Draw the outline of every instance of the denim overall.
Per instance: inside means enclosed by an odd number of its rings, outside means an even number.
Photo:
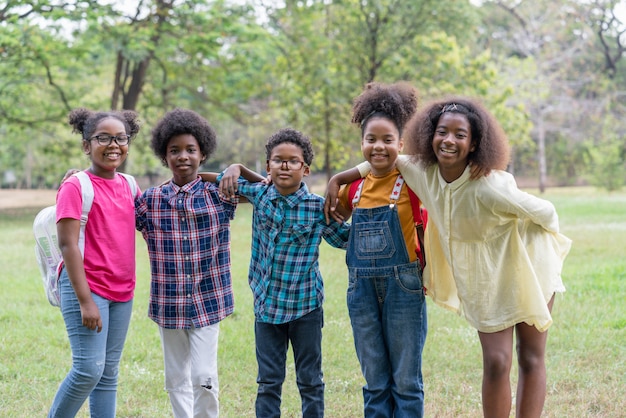
[[[414,418],[423,416],[424,398],[421,368],[421,358],[427,332],[427,314],[419,261],[410,262],[400,223],[396,202],[404,181],[400,175],[390,197],[390,205],[373,208],[357,208],[363,181],[353,199],[352,227],[346,255],[349,274],[347,302],[353,333],[356,351],[366,383],[363,389],[365,417],[407,417]]]

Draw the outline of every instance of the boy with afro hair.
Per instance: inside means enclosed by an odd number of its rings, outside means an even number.
[[[159,325],[164,361],[165,386],[176,418],[219,417],[217,361],[219,322],[233,312],[234,305],[230,269],[230,221],[234,216],[237,202],[221,197],[215,183],[204,182],[198,174],[198,169],[216,148],[216,133],[205,119],[191,110],[176,109],[167,113],[157,124],[152,133],[151,146],[154,152],[172,172],[172,178],[167,182],[147,190],[136,202],[136,226],[146,241],[150,257],[151,275],[149,317]],[[252,175],[251,180],[260,181],[262,177]]]

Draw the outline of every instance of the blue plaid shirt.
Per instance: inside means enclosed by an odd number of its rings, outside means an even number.
[[[200,328],[217,323],[233,312],[234,306],[230,268],[230,221],[234,216],[236,204],[219,198],[217,185],[197,179],[180,187],[170,181],[164,185],[148,189],[136,202],[136,228],[141,232],[148,246],[152,278],[148,316],[163,328],[178,329]]]
[[[324,198],[309,192],[304,182],[295,193],[283,197],[273,185],[267,185],[239,180],[238,193],[246,197],[254,207],[252,227],[252,247],[249,274],[249,283],[254,296],[254,309],[257,320],[264,323],[281,324],[295,320],[320,307],[324,299],[323,282],[318,263],[320,242],[323,237],[333,247],[346,249],[350,227],[347,223],[340,224],[334,221],[328,226],[323,215]]]

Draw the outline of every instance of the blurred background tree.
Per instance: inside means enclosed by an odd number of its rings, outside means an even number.
[[[191,108],[206,117],[218,132],[218,149],[203,169],[219,170],[230,162],[241,162],[261,172],[265,168],[264,141],[276,129],[289,125],[311,136],[317,154],[312,171],[324,178],[361,160],[358,129],[350,125],[351,102],[367,82],[409,81],[417,87],[422,102],[451,93],[480,97],[497,116],[511,140],[513,156],[509,170],[528,186],[592,184],[611,189],[621,187],[625,180],[626,128],[626,3],[622,0],[501,0],[497,1],[375,0],[138,0],[132,1],[10,0],[0,4],[0,173],[3,187],[55,187],[67,167],[83,167],[88,163],[80,151],[79,138],[70,132],[66,114],[74,108],[138,110],[144,125],[124,170],[141,177],[150,186],[168,174],[149,149],[150,127],[167,111],[175,107]]]

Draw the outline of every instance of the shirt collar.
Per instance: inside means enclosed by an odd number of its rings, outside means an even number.
[[[468,164],[459,178],[450,183],[446,182],[446,181],[442,176],[440,170],[437,170],[441,188],[444,189],[447,187],[451,188],[452,190],[456,190],[468,181],[470,177],[471,173],[470,166]]]
[[[192,192],[203,182],[202,178],[198,176],[196,179],[181,186],[174,183],[173,180],[170,180],[169,185],[174,195],[178,194],[180,192],[188,193]]]
[[[308,197],[309,193],[307,185],[303,182],[301,182],[300,187],[297,191],[286,196],[281,195],[273,184],[268,188],[267,196],[269,200],[274,201],[281,199],[285,200],[290,208],[294,207],[300,202]]]

